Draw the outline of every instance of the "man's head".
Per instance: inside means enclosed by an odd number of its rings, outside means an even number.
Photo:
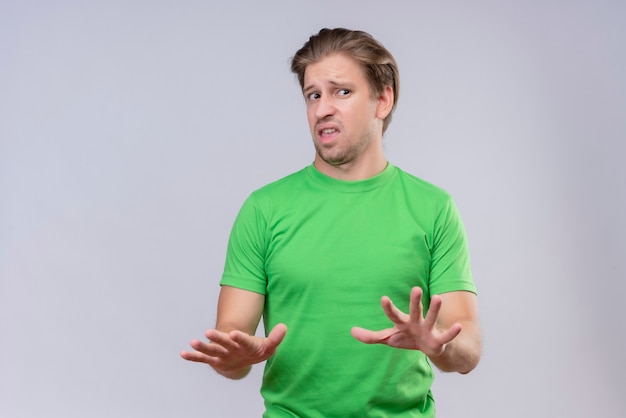
[[[399,94],[399,74],[396,62],[390,52],[370,35],[362,31],[356,31],[340,28],[334,29],[321,29],[318,34],[311,36],[301,49],[297,51],[291,62],[291,70],[297,75],[301,88],[304,88],[305,72],[308,66],[317,62],[326,57],[336,54],[342,54],[353,59],[358,62],[368,82],[373,98],[382,94],[389,85],[393,91],[393,105],[392,109],[383,121],[383,134],[392,120],[392,113],[396,106]]]

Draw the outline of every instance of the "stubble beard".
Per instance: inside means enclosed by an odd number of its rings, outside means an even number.
[[[327,146],[322,145],[316,140],[314,143],[317,155],[326,163],[333,166],[340,166],[351,163],[359,157],[370,142],[370,139],[369,135],[365,135],[356,142],[351,143],[345,139],[337,143]]]

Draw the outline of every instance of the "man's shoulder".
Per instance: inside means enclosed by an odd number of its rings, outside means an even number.
[[[308,167],[304,168],[269,183],[251,192],[248,198],[248,202],[263,208],[273,208],[292,205],[294,201],[309,189],[307,186],[307,177],[306,172]]]
[[[411,192],[413,192],[427,195],[434,199],[446,200],[451,199],[450,193],[446,190],[434,184],[404,170],[396,166],[399,180],[404,188]]]
[[[271,182],[253,191],[252,194],[257,197],[270,196],[274,196],[290,192],[299,188],[306,181],[306,177],[305,173],[308,167],[302,169],[287,175],[281,178]]]

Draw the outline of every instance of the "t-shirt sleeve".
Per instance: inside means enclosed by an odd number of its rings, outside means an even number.
[[[448,197],[437,217],[434,225],[429,284],[430,294],[438,294],[455,291],[468,291],[476,293],[471,271],[468,244],[464,226],[458,210],[452,198]]]
[[[266,293],[267,276],[265,270],[266,238],[267,222],[253,194],[244,203],[239,212],[232,228],[228,244],[224,271],[220,284],[239,288],[262,294]]]

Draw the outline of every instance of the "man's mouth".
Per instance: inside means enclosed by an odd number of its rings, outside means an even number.
[[[332,135],[338,132],[338,130],[334,128],[326,128],[319,131],[321,136],[327,136]]]

